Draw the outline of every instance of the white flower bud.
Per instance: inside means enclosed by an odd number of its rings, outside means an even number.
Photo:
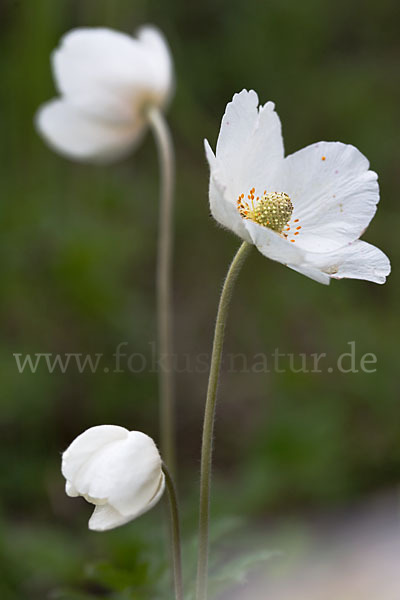
[[[164,491],[165,481],[160,454],[153,440],[145,434],[137,431],[129,431],[121,426],[103,425],[90,428],[77,437],[62,455],[62,473],[66,480],[66,494],[72,497],[82,496],[96,507],[89,522],[89,528],[98,532],[121,526],[151,509],[159,500]]]

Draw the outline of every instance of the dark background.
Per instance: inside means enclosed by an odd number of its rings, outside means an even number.
[[[237,514],[254,524],[334,510],[397,486],[400,476],[400,442],[398,354],[399,334],[399,235],[398,116],[400,103],[399,66],[400,55],[398,2],[305,1],[205,0],[201,2],[126,0],[3,0],[0,4],[0,147],[1,399],[0,518],[1,596],[6,600],[56,598],[144,598],[164,567],[160,508],[120,531],[102,535],[87,532],[88,504],[65,497],[60,469],[60,453],[85,427],[111,422],[157,436],[157,378],[150,367],[139,373],[113,373],[115,347],[128,341],[127,354],[142,353],[150,364],[155,332],[154,270],[157,235],[158,184],[155,148],[150,135],[131,158],[107,169],[71,163],[48,150],[33,128],[33,116],[39,105],[55,95],[48,57],[64,32],[76,26],[108,26],[131,32],[145,22],[159,25],[169,41],[176,66],[177,90],[168,115],[177,151],[176,243],[174,276],[178,406],[179,480],[185,515],[185,536],[191,549],[195,531],[201,424],[208,373],[196,367],[199,354],[209,353],[220,283],[239,241],[216,226],[208,213],[208,169],[202,149],[205,136],[214,147],[225,105],[242,87],[255,88],[262,102],[274,100],[282,121],[287,154],[318,140],[339,140],[359,147],[379,175],[382,203],[364,239],[382,248],[392,260],[393,273],[385,286],[345,279],[325,287],[253,252],[240,277],[230,316],[225,352],[244,354],[251,368],[255,354],[275,351],[297,354],[328,353],[320,373],[255,373],[250,369],[223,369],[216,436],[213,518],[216,526]],[[99,371],[95,374],[70,367],[65,374],[40,367],[36,373],[19,373],[12,353],[104,353]],[[327,371],[355,340],[357,365],[365,352],[377,355],[376,373]]]

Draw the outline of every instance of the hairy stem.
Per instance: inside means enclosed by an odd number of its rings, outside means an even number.
[[[167,467],[164,463],[163,466],[163,470],[165,477],[166,486],[169,498],[171,525],[171,545],[173,560],[175,594],[176,600],[183,600],[182,564],[181,559],[181,542],[180,531],[179,508],[176,491],[173,480]]]
[[[235,282],[243,264],[252,247],[249,243],[243,242],[236,254],[229,268],[223,287],[219,303],[216,321],[210,369],[204,419],[202,443],[201,466],[200,497],[198,565],[196,593],[196,600],[207,600],[208,564],[209,517],[213,436],[217,391],[227,316]]]
[[[160,439],[161,453],[172,474],[175,474],[176,466],[175,437],[174,393],[172,322],[172,265],[173,243],[173,223],[174,161],[174,153],[172,141],[169,129],[162,113],[155,106],[148,109],[148,117],[158,150],[161,176],[158,241],[156,282],[157,288],[157,311],[158,353],[160,360],[159,374],[160,420]]]

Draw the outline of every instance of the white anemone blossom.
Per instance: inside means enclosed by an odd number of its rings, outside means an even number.
[[[83,496],[88,502],[95,505],[95,509],[89,521],[90,530],[102,531],[121,526],[151,509],[161,499],[165,486],[165,478],[162,468],[162,461],[154,441],[147,435],[138,431],[129,431],[121,426],[103,425],[90,428],[77,437],[62,455],[62,473],[66,480],[66,494],[71,497]]]
[[[173,71],[171,55],[166,42],[159,30],[151,26],[145,26],[138,31],[136,39],[124,33],[105,28],[78,28],[66,34],[62,39],[59,47],[52,53],[52,69],[60,97],[42,105],[36,116],[36,126],[50,146],[67,157],[81,161],[106,163],[116,160],[131,151],[140,140],[146,127],[146,110],[151,107],[162,108],[167,104],[173,89]]]
[[[291,268],[321,283],[328,284],[330,279],[353,278],[383,283],[390,272],[390,262],[384,253],[374,246],[359,240],[373,217],[379,200],[379,190],[376,173],[369,170],[369,162],[354,146],[336,142],[319,142],[306,147],[285,158],[280,120],[271,101],[260,107],[256,91],[242,90],[227,106],[222,121],[215,156],[206,139],[205,144],[207,157],[210,167],[210,206],[213,217],[224,227],[231,230],[244,240],[255,245],[262,254]]]

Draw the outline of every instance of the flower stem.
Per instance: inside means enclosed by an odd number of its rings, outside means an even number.
[[[206,402],[203,429],[201,463],[200,498],[199,531],[198,568],[197,577],[196,600],[207,600],[208,564],[209,515],[212,460],[212,447],[217,391],[226,322],[235,282],[243,264],[252,247],[249,243],[243,242],[236,254],[229,268],[223,287],[219,303],[215,328]]]
[[[170,509],[171,523],[171,540],[173,563],[175,594],[176,600],[183,600],[182,564],[181,557],[181,544],[180,531],[179,508],[175,486],[167,466],[163,463],[163,470],[165,477],[166,487],[168,492]]]
[[[173,361],[172,320],[172,265],[173,243],[173,215],[174,167],[174,152],[170,132],[162,113],[156,107],[150,107],[147,114],[158,150],[161,176],[157,262],[156,284],[157,288],[157,312],[158,354],[160,359],[159,374],[160,420],[160,439],[161,453],[172,474],[174,474],[176,465],[175,446],[174,389]]]

